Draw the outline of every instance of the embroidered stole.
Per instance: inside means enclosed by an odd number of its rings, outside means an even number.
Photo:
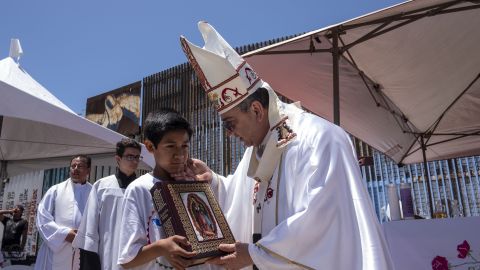
[[[57,192],[55,200],[54,218],[56,223],[62,226],[73,228],[74,226],[74,208],[76,205],[74,190],[73,186],[74,184],[70,177],[69,179],[59,184],[57,188]],[[66,270],[65,266],[70,266],[70,270],[72,265],[73,255],[73,248],[71,243],[65,242],[65,247],[59,252],[53,254],[52,263],[52,270]]]

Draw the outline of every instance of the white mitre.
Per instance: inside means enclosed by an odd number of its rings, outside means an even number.
[[[248,175],[258,181],[269,181],[284,149],[285,145],[295,138],[295,133],[287,126],[288,118],[283,112],[283,104],[270,86],[261,79],[252,68],[223,38],[211,25],[206,22],[200,21],[198,26],[205,43],[203,49],[189,42],[183,35],[180,39],[182,47],[197,76],[204,88],[208,97],[214,104],[217,111],[222,114],[228,111],[240,103],[260,87],[267,88],[269,95],[269,104],[268,111],[270,131],[267,135],[265,149],[260,160],[257,160],[256,154],[258,149],[255,147],[250,163]]]

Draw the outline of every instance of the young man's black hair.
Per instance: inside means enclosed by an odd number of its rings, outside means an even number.
[[[152,142],[155,148],[159,145],[158,144],[166,133],[177,130],[186,130],[190,139],[193,132],[189,122],[176,111],[169,108],[165,108],[154,112],[152,112],[148,115],[144,125],[144,139]]]

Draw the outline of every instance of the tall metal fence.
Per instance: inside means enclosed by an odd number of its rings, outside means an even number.
[[[447,216],[452,216],[450,205],[453,200],[458,202],[459,209],[462,216],[480,216],[480,157],[476,156],[434,161],[427,162],[427,170],[428,176],[426,175],[423,163],[405,165],[400,167],[392,160],[380,152],[375,150],[360,140],[353,138],[359,156],[371,156],[373,159],[373,164],[369,166],[361,166],[363,179],[367,184],[368,190],[380,222],[388,221],[386,212],[388,200],[386,189],[386,184],[396,184],[398,193],[399,184],[406,183],[410,185],[412,192],[413,203],[416,214],[426,217],[431,217],[434,211],[439,209],[430,209],[430,202],[436,202],[444,206]],[[427,180],[430,184],[430,192],[428,192],[428,187]]]
[[[383,222],[387,220],[386,212],[388,199],[385,186],[389,184],[396,184],[407,183],[411,185],[415,211],[419,214],[425,216],[431,216],[432,212],[429,202],[439,201],[447,207],[450,200],[458,200],[461,212],[465,216],[480,216],[479,157],[472,157],[428,162],[428,170],[429,178],[424,174],[423,164],[415,164],[398,167],[393,161],[356,138],[352,137],[358,156],[373,157],[373,165],[361,167],[364,182],[365,181],[379,220]],[[194,132],[192,137],[191,156],[203,160],[216,172],[225,175],[232,173],[240,161],[245,150],[239,140],[229,137],[222,128],[220,119],[213,106],[209,103],[202,87],[189,64],[182,64],[149,76],[143,79],[142,123],[149,113],[163,107],[173,108],[178,111],[188,119],[192,125]],[[285,37],[280,39],[244,46],[236,49],[241,54],[291,38]],[[430,181],[431,192],[427,191],[426,181]],[[448,215],[450,210],[446,207]]]

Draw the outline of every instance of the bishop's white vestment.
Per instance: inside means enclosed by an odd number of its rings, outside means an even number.
[[[237,241],[252,243],[252,229],[254,210],[261,214],[260,224],[262,237],[256,244],[249,244],[249,252],[255,265],[260,269],[345,269],[384,270],[393,268],[388,248],[375,214],[357,162],[356,155],[348,134],[339,127],[325,120],[296,108],[293,104],[283,104],[285,113],[289,118],[288,123],[297,136],[285,149],[266,189],[262,195],[255,186],[255,181],[246,175],[251,158],[257,158],[252,153],[254,147],[249,147],[234,174],[226,178],[213,174],[212,187],[217,194],[221,206]]]
[[[35,265],[35,270],[67,270],[72,269],[73,261],[73,249],[72,244],[64,240],[71,229],[76,229],[79,227],[88,195],[92,187],[91,183],[80,184],[76,184],[70,178],[65,181],[51,187],[45,194],[39,204],[38,208],[36,221],[37,227],[43,242],[38,253]]]

